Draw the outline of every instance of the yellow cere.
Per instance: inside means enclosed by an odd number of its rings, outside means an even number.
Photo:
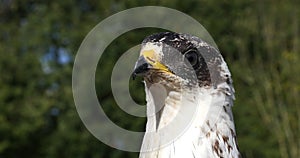
[[[145,51],[141,52],[141,56],[143,56],[148,63],[152,65],[154,69],[156,69],[167,72],[171,73],[167,67],[161,63],[160,64],[160,60],[159,58],[155,52],[154,50],[143,50]]]

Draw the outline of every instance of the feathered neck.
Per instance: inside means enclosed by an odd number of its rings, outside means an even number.
[[[227,90],[232,88],[227,84],[221,84],[217,87],[188,89],[170,90],[159,84],[152,84],[152,86],[145,84],[147,107],[147,118],[146,133],[143,142],[140,156],[141,158],[164,157],[170,157],[174,158],[187,157],[239,157],[234,124],[231,109],[233,97],[233,92],[230,94]]]

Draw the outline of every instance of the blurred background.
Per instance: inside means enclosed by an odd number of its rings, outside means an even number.
[[[49,1],[31,0],[0,0],[0,158],[14,158],[23,157],[38,158],[42,157],[49,158],[69,157],[76,158],[99,158],[138,157],[138,153],[123,152],[107,146],[91,135],[80,120],[75,108],[72,93],[72,68],[75,55],[82,41],[89,31],[103,19],[117,12],[134,7],[149,5],[155,5],[173,8],[188,14],[200,22],[208,31],[214,39],[231,70],[236,91],[236,101],[233,109],[234,113],[239,146],[243,157],[250,158],[258,157],[287,158],[300,158],[300,91],[300,1],[286,1],[280,0],[264,1],[252,0],[248,1],[238,0],[229,1],[209,0],[147,0],[115,1],[97,0],[53,0]],[[109,85],[112,68],[123,52],[140,43],[145,36],[162,30],[151,28],[132,30],[115,39],[107,49],[98,64],[96,80],[97,95],[107,115],[117,124],[125,129],[137,131],[144,131],[145,119],[132,116],[125,113],[116,105]],[[144,95],[143,86],[140,79],[130,82],[130,91],[134,100],[139,103],[144,103]]]

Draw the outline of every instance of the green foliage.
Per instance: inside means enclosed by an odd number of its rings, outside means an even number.
[[[182,11],[198,20],[211,34],[225,58],[232,72],[236,93],[236,100],[234,110],[239,146],[244,157],[300,157],[300,129],[300,80],[299,76],[300,68],[300,38],[299,2],[288,2],[277,0],[268,3],[261,1],[244,1],[240,0],[228,1],[193,0],[187,1],[174,0],[122,1],[66,0],[62,1],[2,0],[0,7],[0,150],[0,157],[79,157],[137,157],[138,153],[132,153],[120,151],[107,146],[99,141],[89,133],[79,118],[74,105],[71,83],[73,60],[80,45],[86,34],[99,22],[110,15],[129,8],[147,5],[156,5],[169,7]],[[104,54],[105,60],[100,60],[96,74],[96,88],[98,97],[107,115],[117,124],[126,129],[138,131],[144,131],[145,119],[131,116],[122,111],[116,104],[112,95],[110,84],[110,77],[113,66],[119,57],[128,49],[140,43],[145,36],[163,30],[147,28],[135,30],[125,34],[114,41],[107,49]],[[140,80],[130,81],[130,93],[138,103],[144,103],[144,93]],[[61,50],[67,53],[70,58],[69,62],[60,62]]]

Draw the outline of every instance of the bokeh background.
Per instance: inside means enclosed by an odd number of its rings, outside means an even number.
[[[89,31],[103,19],[117,12],[134,7],[148,5],[155,5],[173,8],[188,14],[200,22],[213,37],[231,70],[236,91],[236,100],[233,108],[239,145],[242,155],[247,158],[268,157],[296,158],[300,157],[300,23],[300,1],[269,0],[235,0],[231,1],[207,0],[132,0],[128,1],[84,0],[53,0],[49,1],[31,0],[0,0],[0,158],[16,158],[23,157],[38,158],[42,157],[47,158],[99,158],[138,157],[138,153],[120,151],[105,145],[90,134],[81,121],[76,111],[73,100],[71,83],[73,61],[80,44]],[[145,119],[132,116],[125,113],[117,106],[112,95],[110,84],[110,77],[113,66],[123,52],[140,43],[145,36],[162,30],[151,28],[144,28],[131,31],[120,36],[107,48],[98,64],[96,83],[97,95],[107,115],[118,125],[129,130],[144,131]],[[129,82],[131,95],[137,103],[144,103],[144,94],[141,79]]]

